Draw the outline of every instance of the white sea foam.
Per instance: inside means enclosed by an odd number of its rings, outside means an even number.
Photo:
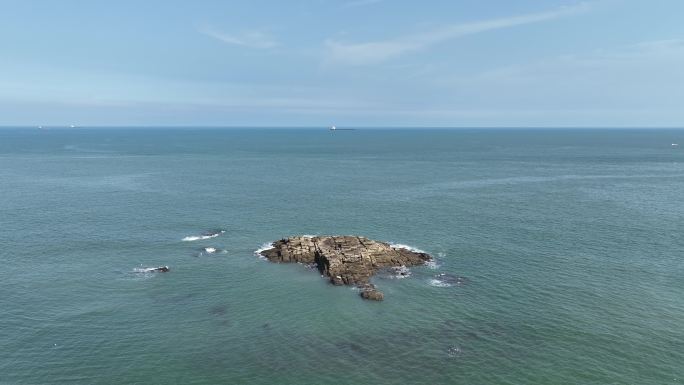
[[[266,259],[261,253],[264,251],[274,248],[274,243],[264,243],[258,249],[254,251],[254,254],[258,257],[262,259]]]
[[[425,266],[433,270],[435,270],[439,268],[440,266],[437,262],[436,260],[432,259],[426,262],[425,261]]]
[[[451,287],[452,285],[446,282],[442,281],[438,279],[430,279],[429,282],[430,286],[437,287]]]
[[[385,267],[380,269],[377,275],[378,278],[385,279],[401,279],[410,277],[412,272],[408,267],[402,265],[402,266]]]
[[[454,347],[450,347],[447,352],[448,356],[453,358],[461,356],[463,353],[462,349],[461,348],[457,346],[452,346]]]
[[[417,253],[424,253],[426,252],[422,250],[408,245],[397,243],[389,243],[390,247],[397,249],[403,249],[411,251]]]
[[[123,275],[119,279],[128,281],[129,280],[134,281],[138,281],[152,279],[155,275],[149,268],[143,267],[143,265],[138,266],[140,267],[136,267],[126,271],[122,271]]]
[[[205,252],[209,254],[215,253],[217,250],[216,248],[210,247],[206,247],[202,250]]]
[[[192,241],[203,240],[217,237],[222,234],[225,233],[225,230],[219,230],[221,231],[204,234],[197,236],[187,236],[182,239],[182,241]]]

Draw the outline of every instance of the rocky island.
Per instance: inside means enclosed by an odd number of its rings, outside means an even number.
[[[383,300],[385,296],[370,283],[370,278],[377,272],[384,269],[399,269],[410,266],[421,265],[432,259],[429,254],[392,246],[388,243],[371,240],[365,237],[351,236],[297,236],[287,238],[274,242],[272,248],[260,251],[260,254],[272,262],[281,263],[288,263],[295,262],[314,265],[322,275],[329,278],[331,283],[338,285],[352,285],[361,288],[361,298],[373,300]]]

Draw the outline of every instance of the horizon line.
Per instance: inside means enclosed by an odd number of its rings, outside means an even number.
[[[308,129],[329,130],[330,126],[316,125],[230,125],[120,125],[72,125],[60,125],[0,125],[0,129],[34,129],[38,130],[53,129],[127,129],[135,128],[168,129]],[[684,129],[684,125],[678,126],[618,126],[602,125],[592,126],[588,125],[578,126],[546,126],[542,125],[526,126],[515,125],[515,126],[447,126],[399,126],[359,125],[347,125],[339,126],[335,125],[340,129],[350,128],[353,129]]]

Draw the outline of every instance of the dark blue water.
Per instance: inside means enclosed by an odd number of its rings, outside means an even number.
[[[338,131],[294,129],[5,129],[0,129],[0,384],[221,383],[286,384],[677,384],[684,380],[684,150],[670,145],[684,142],[684,130],[370,130]],[[274,239],[297,234],[356,234],[419,248],[436,256],[437,266],[413,268],[410,279],[376,279],[375,284],[386,294],[385,302],[365,302],[351,288],[331,286],[305,266],[271,264],[256,257],[253,251]],[[227,231],[218,237],[192,241],[182,240],[216,228]],[[465,277],[464,284],[450,286],[435,276],[444,273]],[[169,274],[140,273],[140,268],[169,265]],[[215,247],[217,253],[201,253],[202,247]]]

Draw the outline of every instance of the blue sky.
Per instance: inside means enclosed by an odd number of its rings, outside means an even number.
[[[459,0],[409,1],[387,0],[195,1],[12,1],[0,0],[0,125],[80,125],[323,126],[511,126],[684,126],[684,0]]]

